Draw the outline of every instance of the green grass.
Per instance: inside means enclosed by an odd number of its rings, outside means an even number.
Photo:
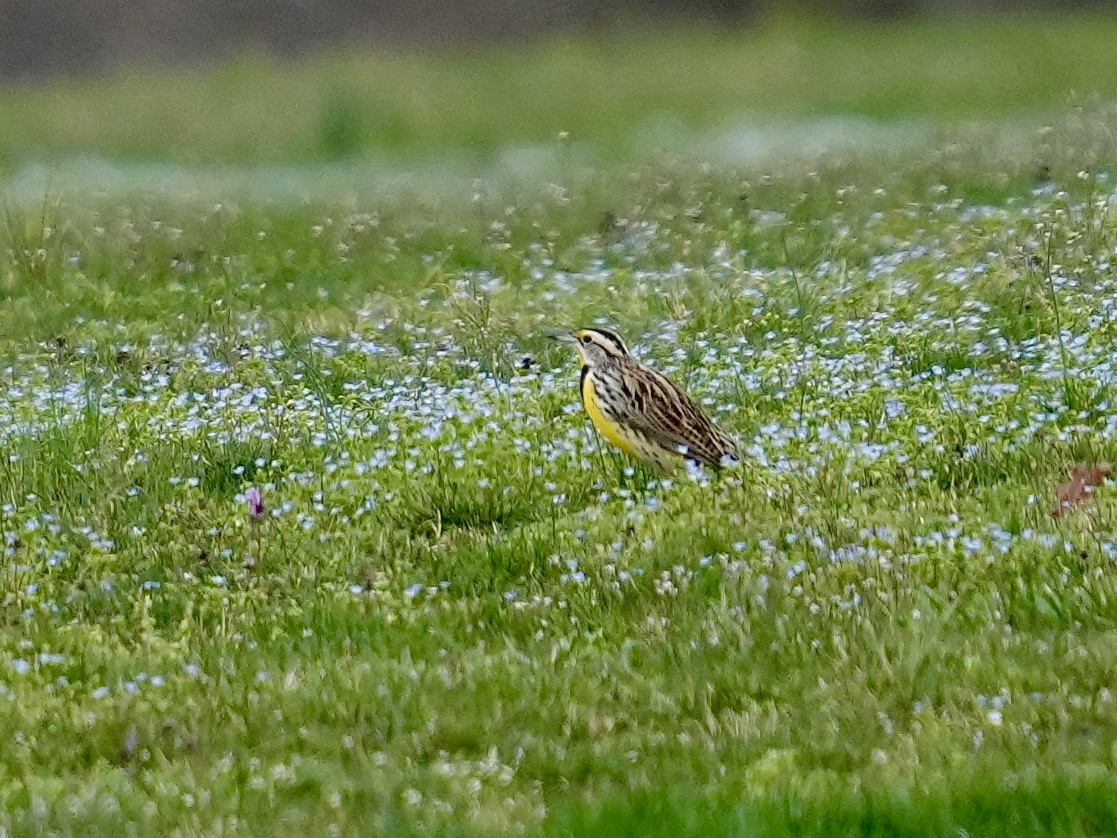
[[[1117,116],[1110,105],[1060,112],[1010,146],[995,143],[1019,101],[983,129],[943,128],[945,140],[925,150],[788,160],[746,169],[661,161],[568,172],[551,184],[488,182],[436,199],[403,189],[340,200],[109,198],[58,188],[37,207],[14,201],[0,218],[0,538],[0,827],[10,834],[284,834],[493,835],[1107,835],[1117,820],[1117,494],[1107,484],[1079,511],[1054,519],[1055,490],[1074,464],[1117,461],[1115,345]],[[578,409],[575,359],[542,336],[552,326],[610,322],[644,359],[675,376],[743,443],[740,469],[657,478],[601,446]],[[876,33],[895,79],[917,71],[896,59],[918,28]],[[243,493],[260,488],[265,515],[252,518]],[[126,80],[87,88],[114,103]],[[490,129],[510,142],[525,137],[507,123]],[[154,139],[148,152],[188,155]]]
[[[496,50],[464,50],[447,54],[350,53],[280,65],[263,57],[246,57],[215,68],[177,71],[133,69],[107,79],[11,89],[0,103],[0,165],[86,153],[195,163],[311,161],[371,153],[394,158],[442,154],[491,155],[516,145],[551,145],[561,131],[599,155],[616,161],[666,145],[685,149],[692,130],[734,125],[736,121],[833,114],[943,121],[1049,113],[1069,105],[1117,96],[1117,70],[1110,47],[1117,38],[1117,14],[1047,18],[931,20],[891,26],[846,27],[779,20],[740,33],[705,30],[545,42]]]

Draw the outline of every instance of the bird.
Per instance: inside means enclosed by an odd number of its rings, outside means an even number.
[[[551,338],[573,345],[581,361],[580,392],[583,407],[597,430],[615,447],[660,471],[671,472],[684,459],[716,469],[739,459],[737,443],[704,414],[691,398],[671,380],[632,356],[623,340],[614,332],[600,328],[581,328],[571,332],[561,331],[550,334]]]

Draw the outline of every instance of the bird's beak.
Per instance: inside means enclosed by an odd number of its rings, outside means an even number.
[[[548,334],[547,337],[562,342],[574,344],[578,344],[578,340],[573,333],[564,331],[556,331]]]

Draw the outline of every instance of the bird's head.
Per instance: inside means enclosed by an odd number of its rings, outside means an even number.
[[[591,367],[619,361],[629,356],[628,350],[622,339],[613,332],[598,328],[584,328],[569,332],[559,332],[551,335],[553,339],[572,344],[576,350],[582,363]]]

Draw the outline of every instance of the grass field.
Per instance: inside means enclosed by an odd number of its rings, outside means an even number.
[[[0,516],[7,559],[0,568],[0,826],[9,834],[213,834],[880,835],[1104,835],[1117,825],[1117,498],[1109,487],[1056,518],[1056,489],[1075,465],[1117,461],[1117,223],[1117,121],[1104,75],[1077,88],[1096,105],[1072,110],[1051,91],[1025,104],[1010,99],[982,129],[946,125],[975,114],[931,112],[942,137],[921,151],[832,155],[739,168],[678,158],[573,168],[547,183],[480,181],[437,197],[405,189],[332,200],[105,198],[57,187],[38,205],[9,202],[0,225],[0,356],[6,385],[0,393]],[[625,335],[640,357],[683,382],[748,452],[742,467],[717,475],[685,470],[668,479],[642,471],[597,442],[577,405],[575,359],[541,336],[551,327],[606,322]],[[219,126],[216,147],[140,127],[121,149],[181,161],[266,162],[268,146],[241,158]],[[859,96],[889,96],[905,43],[946,44],[941,28],[874,31],[881,66]],[[11,94],[32,122],[74,93],[123,108],[124,79]],[[55,149],[111,152],[117,128],[76,120]],[[414,154],[539,139],[499,124],[488,139],[452,137]],[[1068,21],[1050,39],[1078,32],[1085,70],[1108,37],[1106,26]],[[1010,143],[989,141],[1024,108],[1051,111]],[[206,89],[204,74],[157,77],[171,89]],[[619,136],[657,108],[600,127]],[[295,138],[274,159],[314,160]],[[789,111],[826,112],[817,100],[791,98]],[[947,81],[925,101],[950,99]]]
[[[615,38],[557,40],[488,51],[375,54],[351,52],[281,65],[262,56],[248,56],[211,69],[174,71],[142,69],[96,80],[78,80],[12,90],[0,104],[0,171],[49,155],[98,153],[120,158],[200,164],[301,163],[368,154],[412,160],[453,152],[483,158],[517,146],[550,145],[561,131],[601,160],[623,163],[660,146],[688,149],[695,130],[713,130],[750,117],[763,123],[823,115],[944,121],[1032,116],[1117,96],[1117,66],[1110,46],[1117,41],[1117,13],[1031,19],[963,18],[885,26],[836,26],[777,21],[742,34],[686,29]]]

